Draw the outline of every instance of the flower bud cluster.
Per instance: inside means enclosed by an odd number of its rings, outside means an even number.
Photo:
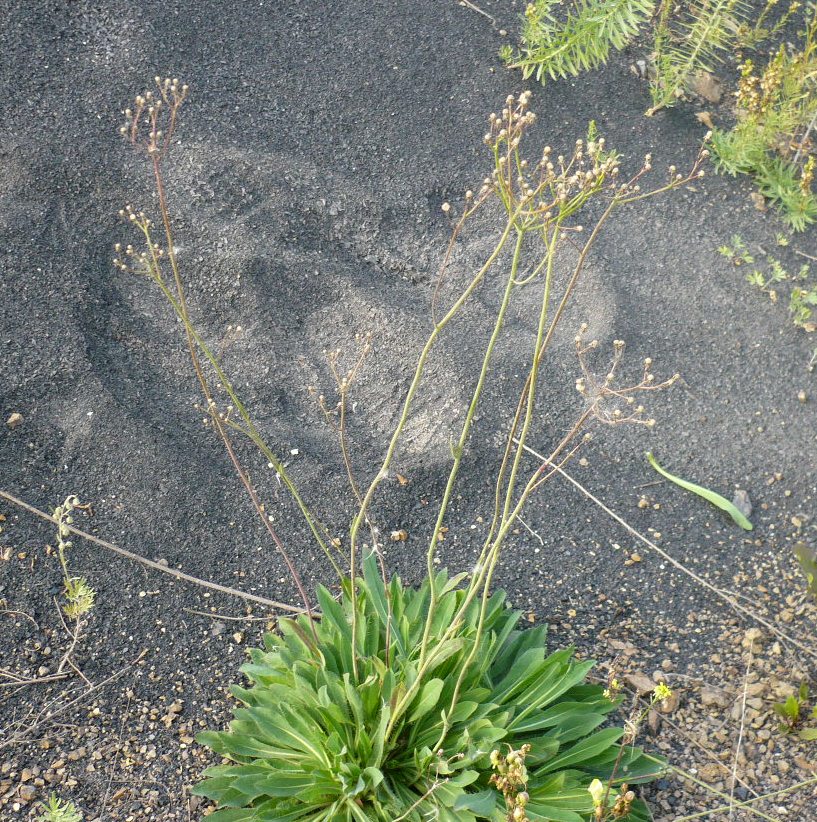
[[[145,251],[137,251],[131,243],[124,246],[119,242],[114,245],[115,256],[112,264],[118,269],[124,272],[147,274],[157,276],[155,269],[160,258],[164,257],[164,250],[156,243],[152,241],[150,230],[153,224],[143,211],[136,211],[131,205],[127,205],[118,212],[120,218],[129,222],[139,229],[145,237]]]
[[[67,526],[74,523],[72,513],[79,504],[79,499],[74,495],[69,495],[63,503],[63,504],[56,507],[53,512],[53,517],[56,521],[58,526],[58,537],[61,549],[72,547],[72,543],[64,539],[70,535],[70,531]]]
[[[162,78],[158,76],[154,78],[157,91],[148,90],[136,96],[133,105],[122,112],[126,120],[119,130],[134,146],[140,145],[151,155],[163,156],[169,147],[178,109],[188,94],[189,88],[186,84],[181,84],[177,78]],[[165,129],[161,128],[163,120],[167,124]]]
[[[517,98],[509,96],[500,114],[492,113],[489,117],[489,130],[483,141],[494,152],[495,166],[490,177],[486,178],[479,193],[480,198],[493,191],[499,194],[509,212],[518,212],[521,218],[529,221],[533,219],[546,223],[569,208],[571,213],[583,204],[590,195],[599,190],[606,180],[615,179],[619,171],[619,164],[615,155],[606,151],[604,138],[578,139],[569,157],[561,154],[554,157],[550,145],[544,148],[540,161],[533,168],[518,152],[524,132],[535,122],[535,115],[529,110],[530,92],[524,92]]]
[[[62,605],[62,611],[71,619],[79,620],[93,608],[95,597],[95,592],[83,577],[74,577],[69,572],[66,556],[67,549],[73,547],[73,543],[67,539],[71,532],[69,527],[74,522],[73,513],[76,508],[85,508],[89,506],[81,506],[78,498],[74,495],[69,495],[62,504],[56,507],[53,512],[53,517],[57,524],[57,552],[62,569],[65,601]]]
[[[669,180],[653,189],[641,191],[640,178],[652,169],[652,157],[647,154],[640,170],[628,180],[621,181],[619,156],[606,147],[604,138],[597,135],[594,123],[590,126],[587,139],[578,139],[569,153],[556,154],[550,146],[545,147],[538,162],[529,161],[521,155],[521,143],[526,131],[536,122],[536,115],[529,110],[531,92],[525,91],[517,97],[509,94],[501,111],[490,113],[488,120],[489,128],[482,139],[493,155],[494,167],[475,194],[470,189],[465,196],[466,206],[461,218],[462,222],[490,197],[497,196],[512,219],[521,229],[547,231],[557,221],[562,234],[566,231],[580,231],[582,227],[565,224],[565,219],[574,215],[594,196],[602,194],[619,204],[639,200],[677,187],[705,175],[701,165],[709,152],[703,147],[691,170],[682,175],[673,165],[669,170]],[[443,210],[450,214],[451,204],[443,203]]]
[[[621,785],[620,794],[616,797],[612,811],[612,815],[614,819],[622,819],[627,817],[630,813],[632,804],[635,799],[635,793],[629,789],[626,783]]]
[[[342,349],[323,350],[336,386],[337,400],[334,406],[330,406],[325,395],[321,393],[312,385],[307,386],[307,390],[311,397],[315,399],[325,418],[335,431],[341,435],[342,440],[345,436],[339,422],[334,418],[340,417],[341,421],[346,410],[348,394],[357,379],[365,361],[372,349],[372,332],[355,333],[355,342],[358,347],[358,356],[351,366],[344,370],[340,363],[343,353]],[[357,403],[352,403],[351,407],[353,411]],[[346,448],[343,441],[342,448]]]
[[[491,765],[495,772],[491,777],[490,781],[503,795],[508,813],[508,822],[529,822],[525,809],[529,801],[529,795],[525,789],[528,781],[528,776],[525,764],[525,759],[530,750],[530,744],[524,744],[518,750],[510,749],[507,755],[503,756],[499,750],[492,751],[490,755]]]
[[[616,678],[615,675],[611,675],[608,681],[607,687],[603,692],[604,697],[610,701],[614,701],[617,699],[623,688],[621,681]]]
[[[587,789],[591,795],[594,811],[593,818],[597,820],[608,819],[623,819],[628,816],[635,798],[635,793],[629,789],[626,783],[622,784],[619,793],[614,800],[612,809],[609,809],[608,800],[610,788],[597,778],[590,783]]]
[[[643,360],[643,372],[638,382],[624,385],[616,385],[616,376],[621,363],[625,347],[624,340],[613,340],[613,355],[610,363],[605,370],[605,377],[597,377],[591,370],[588,364],[588,354],[599,347],[598,340],[584,341],[588,326],[584,323],[575,338],[576,352],[583,375],[576,379],[576,390],[588,403],[593,417],[606,424],[632,423],[653,427],[656,423],[655,419],[647,417],[645,407],[636,401],[639,393],[671,387],[681,376],[677,374],[658,384],[652,371],[652,359],[648,357]]]

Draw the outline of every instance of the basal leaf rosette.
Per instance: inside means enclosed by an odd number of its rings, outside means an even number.
[[[207,818],[213,822],[265,822],[275,820],[394,822],[505,820],[510,816],[503,796],[492,782],[492,752],[526,748],[528,821],[582,822],[596,818],[591,782],[612,780],[611,797],[623,782],[631,786],[656,776],[656,765],[635,748],[621,746],[623,728],[603,727],[617,703],[604,696],[603,687],[585,682],[593,661],[576,661],[570,648],[546,654],[544,626],[519,631],[519,613],[508,607],[501,591],[487,599],[482,632],[478,630],[481,602],[471,602],[452,631],[452,620],[460,611],[466,593],[443,572],[435,580],[438,598],[423,681],[418,683],[419,653],[430,596],[428,580],[417,589],[404,587],[397,576],[385,587],[369,558],[364,579],[356,580],[354,601],[348,580],[339,602],[323,587],[317,592],[323,616],[316,626],[317,645],[306,617],[280,621],[280,633],[265,635],[266,650],[256,649],[242,670],[251,686],[232,688],[240,703],[227,731],[201,733],[197,739],[229,762],[208,769],[193,792],[214,801],[219,809]],[[636,822],[650,818],[645,806],[637,798],[620,819]],[[356,665],[352,662],[352,601],[356,602],[358,623]],[[395,710],[412,691],[415,695],[395,722]],[[476,641],[475,662],[462,671]]]

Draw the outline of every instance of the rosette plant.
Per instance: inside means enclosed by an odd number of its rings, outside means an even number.
[[[194,792],[212,799],[224,808],[211,817],[220,822],[244,820],[443,820],[450,822],[506,819],[508,810],[502,794],[491,783],[491,752],[529,745],[525,812],[530,820],[583,820],[595,810],[588,786],[594,777],[632,783],[654,777],[656,765],[635,748],[621,749],[622,728],[600,728],[617,703],[604,695],[602,687],[584,682],[594,662],[576,662],[569,647],[546,655],[544,626],[519,631],[519,613],[509,608],[501,591],[487,598],[484,609],[442,571],[418,589],[406,588],[396,576],[385,587],[372,558],[366,560],[354,600],[347,585],[339,604],[325,587],[317,593],[322,615],[314,642],[306,617],[280,622],[280,634],[267,634],[265,650],[253,650],[251,662],[242,668],[252,687],[233,689],[241,704],[228,731],[201,733],[199,740],[232,762],[210,768]],[[433,586],[437,592],[437,612],[431,626],[432,648],[421,678],[418,654]],[[628,820],[648,819],[643,803],[633,801]],[[361,625],[355,648],[352,644],[351,622],[354,608]],[[353,646],[358,660],[356,675],[352,661]]]
[[[633,747],[630,729],[606,725],[619,699],[586,679],[594,663],[575,659],[571,647],[546,654],[544,628],[519,629],[519,615],[491,585],[504,546],[531,495],[587,442],[590,422],[652,424],[638,398],[673,381],[655,382],[648,359],[639,379],[623,384],[617,372],[625,345],[617,340],[601,378],[595,377],[589,361],[599,344],[577,335],[579,409],[573,426],[533,462],[526,449],[537,411],[541,366],[597,236],[617,209],[684,184],[700,174],[701,151],[688,175],[675,174],[647,192],[640,185],[651,166],[649,155],[635,176],[622,181],[619,160],[593,128],[563,157],[546,148],[534,163],[522,156],[521,141],[534,122],[527,92],[507,99],[501,114],[492,114],[485,140],[494,168],[476,192],[467,192],[441,271],[441,282],[456,242],[478,215],[497,231],[495,247],[444,307],[440,285],[433,294],[433,329],[419,354],[394,433],[368,486],[360,486],[352,473],[344,424],[347,396],[361,362],[342,374],[336,353],[329,356],[340,399],[334,409],[319,403],[338,432],[351,487],[360,505],[348,533],[348,554],[311,511],[279,457],[245,407],[217,357],[191,321],[173,236],[162,172],[187,87],[157,77],[157,90],[139,95],[121,132],[148,156],[158,193],[159,231],[143,212],[127,207],[122,213],[142,235],[144,249],[117,246],[116,267],[144,275],[160,289],[184,327],[190,356],[204,396],[206,412],[254,506],[295,580],[303,605],[300,617],[282,620],[242,669],[250,686],[233,688],[240,705],[228,729],[200,734],[199,740],[225,759],[207,770],[194,792],[215,802],[214,822],[286,820],[377,822],[437,820],[646,820],[648,811],[629,786],[656,776],[655,764]],[[428,543],[425,580],[415,588],[388,574],[371,509],[372,499],[390,472],[435,344],[489,275],[503,283],[502,294],[475,370],[472,396],[452,449],[448,477]],[[494,511],[473,570],[453,576],[437,571],[448,508],[508,311],[521,291],[537,294],[529,361],[496,475]],[[336,598],[327,587],[318,589],[316,609],[234,445],[237,437],[247,437],[277,471],[338,576]],[[591,230],[581,228],[581,215],[593,213]]]

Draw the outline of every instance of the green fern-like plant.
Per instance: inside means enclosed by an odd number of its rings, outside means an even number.
[[[56,794],[51,793],[47,802],[40,803],[39,807],[40,813],[37,822],[82,822],[82,815],[76,808],[73,802],[59,799]]]
[[[717,171],[732,176],[751,173],[763,163],[766,156],[768,143],[764,130],[753,121],[745,120],[737,123],[731,130],[717,128],[713,129],[710,144],[713,162]]]
[[[799,169],[793,164],[779,157],[767,156],[753,171],[759,192],[778,207],[781,219],[794,231],[803,231],[817,220],[817,198],[811,190],[803,187]]]
[[[783,44],[770,56],[765,66],[758,68],[751,59],[742,63],[737,95],[738,120],[731,130],[715,129],[712,138],[713,159],[719,171],[731,174],[747,174],[753,177],[761,194],[779,209],[781,217],[793,231],[803,231],[817,220],[817,198],[814,193],[815,145],[812,135],[817,118],[817,4],[807,8],[801,49]]]
[[[519,53],[508,52],[505,56],[509,66],[522,69],[525,79],[533,75],[537,81],[544,83],[548,77],[554,79],[577,75],[583,71],[595,68],[606,62],[612,49],[621,50],[635,37],[654,11],[656,0],[578,0],[564,21],[557,20],[553,12],[559,3],[554,0],[539,0],[529,5],[524,15],[521,36],[522,45]]]
[[[596,817],[591,785],[597,778],[610,783],[609,800],[611,807],[623,782],[631,785],[655,777],[656,765],[636,748],[622,746],[623,729],[602,726],[620,699],[585,681],[593,661],[575,661],[571,648],[545,654],[545,626],[518,631],[519,613],[509,608],[501,591],[467,608],[455,632],[445,635],[466,594],[442,572],[434,579],[434,590],[441,592],[431,629],[433,662],[407,710],[398,718],[393,710],[418,676],[419,651],[432,590],[428,579],[417,589],[404,587],[396,576],[385,586],[372,556],[368,557],[354,594],[347,579],[339,603],[322,587],[318,595],[322,613],[314,638],[307,617],[280,621],[280,635],[266,635],[266,650],[253,650],[251,662],[242,668],[252,687],[232,689],[240,703],[228,731],[201,733],[198,740],[233,762],[210,768],[193,792],[216,802],[221,809],[207,818],[213,822],[269,822],[273,820],[353,822],[395,822],[505,820],[508,814],[502,793],[492,784],[492,762],[501,752],[528,746],[525,816],[531,822],[585,822]],[[623,821],[644,822],[650,817],[645,805],[630,795]],[[362,629],[357,637],[357,675],[353,664],[352,619],[354,602]],[[479,664],[466,665],[474,650]],[[484,628],[477,630],[483,608]]]
[[[672,25],[667,14],[656,29],[654,63],[656,72],[651,85],[653,106],[647,111],[648,115],[673,104],[683,96],[691,79],[700,72],[713,72],[715,66],[721,59],[721,54],[731,45],[745,18],[746,10],[742,0],[693,0],[687,8],[684,19]]]

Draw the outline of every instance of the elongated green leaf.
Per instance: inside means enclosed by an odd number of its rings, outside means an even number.
[[[213,822],[258,822],[257,810],[244,808],[245,809],[228,809],[218,810],[207,818],[215,821]]]
[[[559,726],[564,722],[569,722],[575,716],[586,714],[587,710],[587,703],[575,702],[559,702],[544,710],[540,710],[523,720],[519,717],[515,717],[512,723],[516,733],[523,734],[552,727]]]
[[[586,661],[569,667],[560,675],[554,677],[550,682],[546,679],[525,692],[520,701],[526,705],[510,725],[510,729],[517,729],[517,721],[521,721],[533,712],[550,704],[572,687],[583,681],[588,673],[595,665],[595,661]]]
[[[529,813],[535,814],[534,818],[546,820],[550,822],[584,822],[585,817],[571,811],[558,808],[554,806],[537,803],[532,802],[528,807]]]
[[[453,806],[453,811],[470,811],[482,817],[491,817],[497,807],[499,794],[494,790],[489,789],[476,793],[463,795],[456,800]]]
[[[261,758],[275,756],[280,754],[280,750],[277,746],[267,745],[247,735],[236,732],[232,728],[230,733],[205,731],[196,735],[197,742],[210,748],[218,753],[228,756],[244,756]]]
[[[418,698],[415,700],[413,709],[408,722],[415,722],[431,710],[437,703],[444,684],[443,680],[439,679],[431,679],[423,685]]]
[[[499,636],[503,637],[507,636],[507,640],[503,642],[491,667],[492,676],[504,675],[517,661],[521,654],[532,648],[536,648],[544,652],[547,628],[546,626],[539,626],[522,631],[508,631],[506,627]],[[522,612],[514,612],[514,618],[512,622],[512,628],[518,621],[518,616]]]
[[[728,513],[739,526],[748,531],[753,530],[753,525],[743,513],[731,502],[719,494],[706,488],[680,478],[668,472],[660,466],[652,453],[647,452],[646,456],[651,466],[660,474],[677,485],[703,498],[720,509]]]
[[[351,627],[342,607],[324,586],[319,586],[317,590],[317,595],[322,613],[322,619],[332,624],[341,635],[351,641]]]
[[[234,763],[208,769],[194,793],[212,799],[219,809],[213,819],[230,822],[389,822],[399,817],[408,822],[486,822],[502,816],[502,796],[488,787],[488,750],[532,742],[527,764],[530,775],[531,818],[571,822],[588,818],[590,798],[585,786],[594,777],[605,778],[618,767],[618,781],[654,778],[657,772],[639,750],[627,751],[618,762],[620,729],[597,730],[615,704],[601,697],[602,687],[583,684],[591,662],[574,660],[570,647],[546,656],[542,629],[514,633],[518,617],[497,593],[487,605],[482,633],[476,634],[480,608],[468,609],[450,638],[440,641],[463,597],[442,572],[436,579],[441,607],[432,622],[422,682],[418,682],[418,651],[429,601],[428,579],[417,591],[392,580],[388,587],[390,604],[375,566],[368,557],[369,578],[342,585],[339,602],[323,588],[319,598],[325,618],[315,625],[317,643],[302,624],[284,629],[280,640],[253,654],[249,687],[235,689],[239,702],[228,731],[199,737]],[[388,658],[383,647],[389,603],[393,609],[392,627],[398,626],[407,653],[403,657],[394,641]],[[354,595],[358,611],[358,652],[353,671],[350,620]],[[393,728],[391,710],[417,685],[415,696]],[[473,649],[477,663],[461,671],[463,660]],[[452,710],[454,684],[462,672],[461,688]],[[439,782],[428,792],[433,774]]]
[[[804,542],[800,542],[794,545],[793,550],[807,581],[808,587],[811,593],[817,595],[817,558],[814,553]]]
[[[583,761],[597,755],[603,751],[612,747],[623,734],[623,730],[619,728],[607,728],[586,738],[567,749],[564,753],[545,763],[541,768],[536,771],[536,775],[545,774],[556,770],[574,766],[581,767]]]
[[[389,615],[389,605],[384,585],[378,570],[375,552],[370,552],[363,562],[364,577],[367,593],[381,623],[385,627],[390,625],[391,639],[396,645],[401,656],[406,656],[406,648],[403,638],[394,621],[394,617]]]
[[[450,639],[446,640],[433,648],[429,655],[429,670],[433,670],[439,667],[444,662],[457,653],[464,647],[465,641],[460,637]]]

